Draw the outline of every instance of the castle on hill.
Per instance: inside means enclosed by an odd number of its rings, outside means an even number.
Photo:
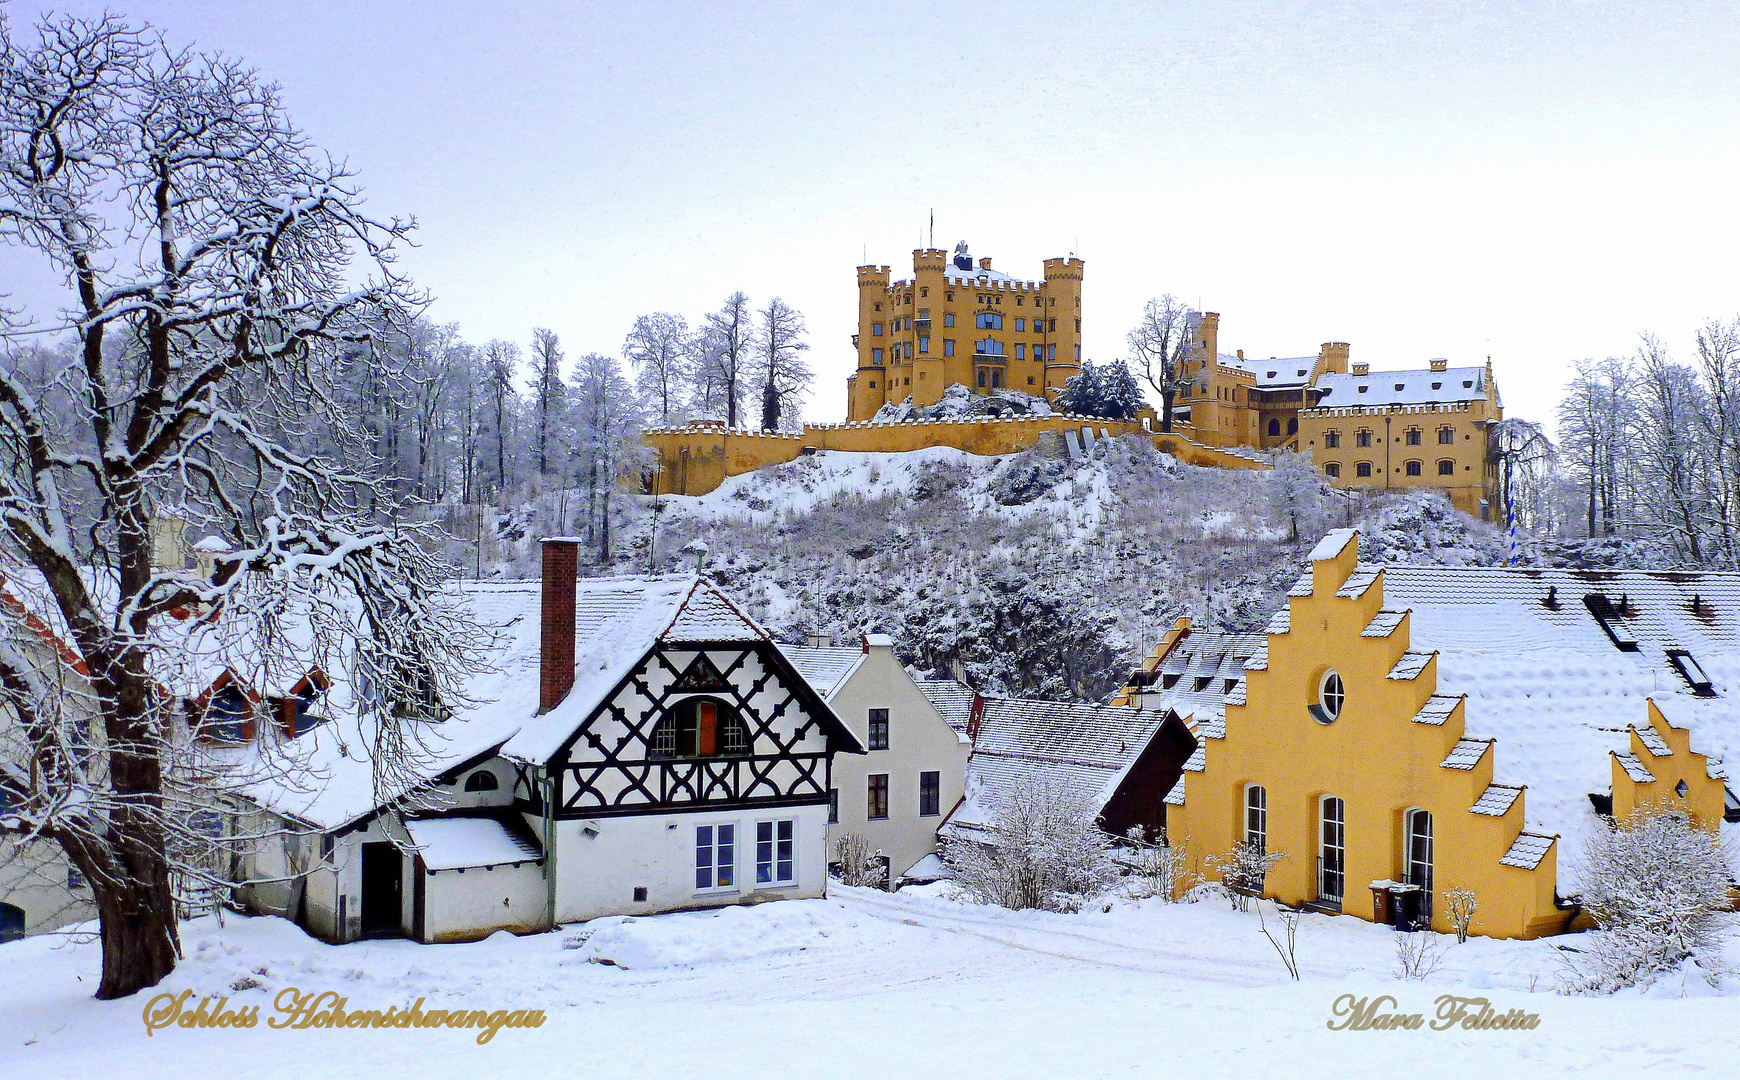
[[[717,420],[649,430],[644,437],[659,455],[653,488],[661,493],[703,495],[733,475],[825,450],[896,452],[946,445],[981,454],[1009,453],[1038,446],[1041,434],[1087,425],[1112,436],[1139,433],[1189,464],[1239,468],[1264,467],[1267,451],[1307,452],[1319,474],[1336,487],[1374,492],[1428,486],[1445,492],[1457,508],[1481,520],[1492,520],[1500,486],[1495,434],[1504,411],[1491,366],[1455,366],[1436,358],[1423,368],[1377,371],[1351,358],[1346,342],[1325,342],[1315,356],[1260,359],[1220,352],[1220,314],[1202,313],[1186,374],[1192,377],[1175,402],[1173,431],[1162,433],[1151,411],[1132,422],[1064,416],[1048,408],[1081,367],[1083,260],[1074,257],[1045,259],[1041,278],[1022,279],[973,256],[964,241],[951,254],[939,248],[916,249],[911,278],[893,280],[885,264],[857,267],[858,325],[852,339],[857,365],[847,380],[847,420],[836,424],[806,424],[801,433],[728,430]],[[976,400],[1030,396],[1034,403],[1023,413],[987,401],[985,409],[915,420],[889,419],[891,405],[927,410],[959,386]]]

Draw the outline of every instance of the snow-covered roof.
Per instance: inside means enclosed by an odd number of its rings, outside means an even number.
[[[917,684],[924,695],[958,734],[964,736],[968,730],[975,694],[971,687],[952,679],[917,680]]]
[[[973,752],[968,761],[965,798],[944,827],[952,832],[984,833],[994,824],[996,803],[1025,779],[1040,777],[1057,780],[1098,805],[1104,805],[1159,727],[1165,714],[1133,707],[986,697]]]
[[[1302,386],[1308,383],[1318,357],[1312,356],[1261,359],[1240,357],[1235,354],[1219,354],[1217,358],[1219,365],[1251,373],[1254,377],[1254,385],[1259,389],[1282,389]]]
[[[477,816],[454,816],[406,821],[405,826],[427,869],[432,871],[514,864],[541,860],[542,853],[533,841],[517,834],[496,818]]]
[[[798,672],[824,700],[831,700],[864,659],[865,653],[861,648],[816,647],[780,644],[779,648]]]
[[[1327,372],[1319,376],[1314,384],[1320,395],[1317,405],[1321,407],[1343,407],[1446,404],[1486,398],[1486,372],[1484,366],[1449,367],[1443,371],[1420,369],[1377,371],[1362,375]]]
[[[1441,724],[1465,693],[1465,741],[1492,739],[1495,782],[1526,787],[1526,827],[1542,835],[1559,834],[1560,889],[1575,890],[1584,834],[1600,825],[1587,796],[1610,789],[1612,752],[1640,779],[1649,774],[1649,761],[1631,758],[1630,729],[1648,726],[1648,700],[1676,727],[1690,728],[1693,752],[1730,760],[1740,751],[1740,574],[1707,572],[1584,571],[1524,568],[1386,566],[1382,583],[1385,607],[1410,609],[1409,669],[1436,653],[1438,693],[1415,720]],[[1698,697],[1667,654],[1669,649],[1688,651],[1710,681],[1715,697]],[[1606,597],[1615,613],[1606,617],[1612,636],[1583,600],[1592,594]],[[1635,643],[1635,652],[1622,649],[1618,642]]]
[[[505,755],[538,764],[548,759],[650,650],[659,644],[770,641],[768,634],[712,584],[694,575],[655,576],[588,579],[578,582],[576,601],[576,657],[574,685],[560,703],[543,715],[535,715],[537,675],[529,679],[532,708],[523,712],[519,730],[502,749]],[[530,655],[535,668],[538,652],[534,649]]]

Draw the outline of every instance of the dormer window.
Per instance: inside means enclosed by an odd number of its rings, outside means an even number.
[[[746,755],[749,751],[749,740],[745,726],[736,711],[723,702],[702,698],[692,698],[677,704],[662,717],[654,729],[650,752],[654,758],[685,758]]]
[[[1472,380],[1465,380],[1462,384],[1464,388],[1472,388],[1473,384]]]
[[[1717,696],[1710,679],[1690,652],[1684,649],[1670,648],[1665,651],[1667,658],[1676,671],[1690,686],[1695,696],[1702,697],[1713,697]]]
[[[1638,642],[1629,636],[1618,622],[1628,611],[1628,600],[1623,596],[1617,604],[1604,594],[1592,593],[1584,596],[1584,604],[1615,646],[1622,652],[1639,652]]]
[[[1199,692],[1206,689],[1212,680],[1212,676],[1199,676],[1194,679],[1193,686],[1193,690]]]
[[[1369,385],[1360,385],[1358,388],[1358,392],[1362,394],[1367,393],[1369,389]]]
[[[1394,384],[1394,391],[1400,391],[1404,390],[1405,384],[1401,383]]]

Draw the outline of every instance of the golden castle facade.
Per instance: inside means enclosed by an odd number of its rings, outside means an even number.
[[[991,257],[974,259],[963,241],[951,254],[938,248],[915,249],[911,279],[892,280],[888,265],[864,265],[857,268],[859,320],[853,339],[858,368],[848,379],[848,421],[870,420],[884,404],[907,401],[917,406],[935,405],[949,385],[961,384],[983,394],[1004,388],[1051,399],[1080,368],[1083,261],[1077,258],[1047,258],[1042,280],[1023,280],[993,268]]]

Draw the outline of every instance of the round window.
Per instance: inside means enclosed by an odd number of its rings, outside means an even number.
[[[1345,691],[1342,679],[1336,671],[1330,670],[1325,673],[1320,684],[1318,701],[1312,711],[1318,722],[1326,724],[1336,720],[1345,702]]]

